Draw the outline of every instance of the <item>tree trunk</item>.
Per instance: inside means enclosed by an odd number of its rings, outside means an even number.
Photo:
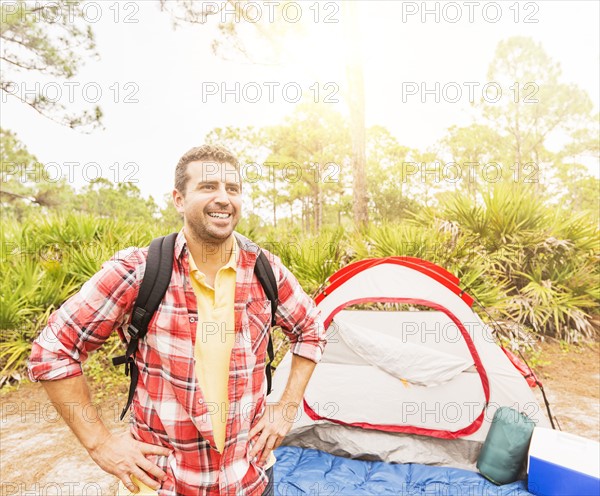
[[[273,198],[272,202],[273,206],[273,220],[274,226],[276,229],[277,225],[277,208],[276,191],[274,187],[273,194]]]
[[[315,188],[314,203],[315,201],[314,218],[315,231],[317,234],[320,230],[322,225],[323,209],[322,193],[321,178],[321,167],[320,163],[316,163],[318,174],[318,179],[315,184]]]
[[[522,178],[523,169],[522,164],[522,147],[520,130],[519,113],[519,102],[516,106],[515,127],[515,155],[516,161],[515,165],[517,182],[521,182]]]
[[[305,196],[305,198],[302,198],[302,219],[303,233],[305,234],[309,232],[310,232],[310,220],[308,200]]]
[[[315,205],[314,212],[314,222],[315,232],[319,232],[322,225],[322,200],[321,198],[322,194],[319,188],[314,198]]]
[[[361,46],[360,42],[358,20],[356,11],[358,2],[348,0],[343,2],[346,41],[347,49],[347,79],[348,99],[350,115],[350,126],[352,149],[353,195],[353,215],[355,224],[360,227],[364,227],[368,224],[367,191],[365,172],[366,164],[365,139],[365,108],[364,83],[362,61],[360,55]]]

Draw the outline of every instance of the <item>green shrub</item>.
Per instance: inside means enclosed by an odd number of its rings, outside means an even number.
[[[464,289],[482,304],[487,312],[479,312],[484,320],[495,319],[510,327],[554,337],[568,343],[597,338],[597,330],[593,324],[600,299],[600,243],[597,225],[589,214],[576,214],[538,198],[524,188],[501,185],[487,192],[478,200],[460,193],[445,194],[437,207],[421,208],[410,218],[394,224],[371,225],[361,231],[328,226],[317,235],[307,235],[298,227],[279,228],[261,227],[257,222],[240,224],[241,231],[280,257],[309,294],[314,294],[336,270],[353,261],[369,257],[404,256],[420,257],[438,264],[458,276]],[[1,229],[0,328],[0,383],[9,383],[2,379],[22,370],[33,340],[45,324],[49,315],[69,297],[117,251],[130,246],[147,246],[152,238],[173,231],[175,224],[134,222],[76,214],[44,216],[38,213],[21,220],[4,218]],[[91,356],[87,366],[91,376],[120,387],[124,381],[120,370],[108,379],[106,346]],[[287,347],[281,331],[275,331],[277,363]]]

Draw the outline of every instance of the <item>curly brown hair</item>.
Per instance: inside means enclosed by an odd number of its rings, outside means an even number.
[[[224,147],[220,145],[204,145],[188,150],[178,161],[175,171],[175,189],[185,196],[187,182],[189,178],[187,174],[187,165],[192,162],[199,161],[211,161],[219,163],[231,163],[239,172],[239,163],[237,158],[234,154]]]

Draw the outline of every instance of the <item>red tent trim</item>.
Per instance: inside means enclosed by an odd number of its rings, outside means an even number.
[[[348,265],[340,269],[329,278],[330,284],[322,290],[315,298],[315,302],[318,304],[327,296],[356,275],[365,270],[378,265],[388,263],[399,265],[411,268],[420,272],[430,277],[443,285],[459,296],[470,308],[473,303],[474,299],[458,286],[459,279],[443,268],[430,262],[414,257],[388,257],[379,259],[367,259],[358,261]]]

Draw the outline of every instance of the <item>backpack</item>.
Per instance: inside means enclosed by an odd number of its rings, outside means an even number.
[[[125,374],[130,377],[130,387],[127,401],[119,420],[123,419],[132,402],[139,375],[139,371],[134,359],[140,340],[144,338],[147,333],[149,324],[165,294],[170,282],[172,272],[175,241],[178,233],[173,233],[166,236],[156,238],[151,242],[148,253],[145,272],[133,309],[131,321],[127,330],[130,338],[125,355],[115,357],[111,360],[115,366],[125,364]],[[278,301],[278,288],[273,270],[264,252],[260,250],[254,269],[254,273],[259,281],[267,297],[271,302],[271,327],[276,326],[276,312]],[[273,362],[274,356],[272,337],[269,331],[269,339],[267,348],[268,358],[265,371],[267,380],[267,395],[271,392]]]

